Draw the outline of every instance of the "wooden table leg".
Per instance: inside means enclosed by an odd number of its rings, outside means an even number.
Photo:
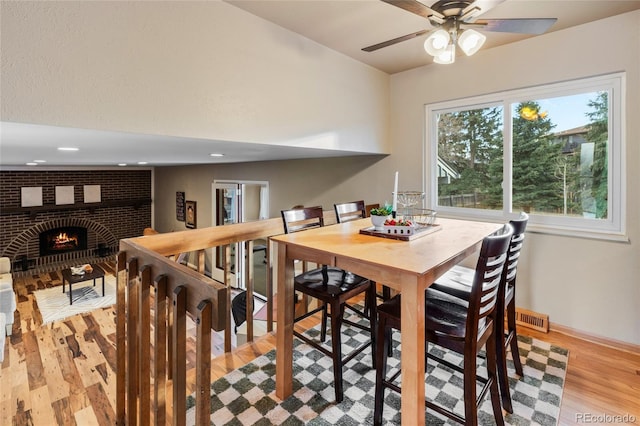
[[[402,278],[408,282],[402,282],[401,317],[402,321],[401,342],[402,347],[401,356],[402,379],[401,410],[401,424],[423,426],[425,422],[425,407],[424,403],[425,389],[425,351],[424,316],[425,309],[424,296],[424,287],[415,282],[415,277]]]
[[[277,247],[277,323],[276,340],[277,344],[276,353],[276,396],[281,399],[285,399],[292,394],[293,384],[293,330],[294,308],[294,287],[293,283],[294,273],[294,264],[293,259],[287,259],[287,246],[278,242]]]

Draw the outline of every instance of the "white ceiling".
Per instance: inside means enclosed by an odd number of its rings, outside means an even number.
[[[143,162],[142,166],[170,166],[190,164],[217,164],[288,159],[319,158],[358,155],[364,155],[368,153],[253,143],[245,143],[180,137],[151,135],[72,128],[5,122],[0,122],[0,166],[24,166],[30,162],[45,160],[37,167],[58,166],[115,166],[121,164],[136,166]],[[58,150],[59,147],[76,147],[79,151],[71,152]],[[211,157],[211,153],[223,153],[224,157]]]
[[[362,48],[432,27],[427,19],[379,0],[224,0],[251,13],[304,36],[341,53],[391,74],[432,63],[431,58],[424,50],[423,45],[426,35],[372,52],[362,52]],[[476,4],[480,3],[489,10],[476,17],[482,19],[536,18],[557,18],[557,22],[547,32],[551,32],[639,9],[640,0],[477,0]],[[487,32],[487,40],[482,50],[532,37],[533,35]],[[418,0],[424,4],[431,7],[437,0]]]
[[[0,166],[22,166],[35,160],[47,160],[39,166],[111,166],[124,162],[133,166],[139,161],[146,161],[148,166],[222,163],[358,155],[363,153],[262,144],[157,136],[2,122],[0,126]],[[373,0],[225,0],[231,4],[387,73],[391,74],[429,64],[431,60],[422,47],[425,36],[406,41],[369,53],[361,51],[364,47],[432,27],[426,19],[381,1]],[[638,9],[640,9],[640,0],[504,0],[480,0],[494,6],[480,18],[559,18],[549,31],[554,31]],[[532,35],[502,33],[488,33],[483,50],[528,38]],[[80,148],[78,152],[58,152],[58,146],[74,146]],[[209,154],[222,151],[224,157],[212,158]],[[431,6],[436,0],[421,0],[426,6]]]

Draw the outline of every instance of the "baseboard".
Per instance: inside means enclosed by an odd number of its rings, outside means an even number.
[[[637,354],[640,353],[640,345],[638,345],[622,341],[593,334],[569,327],[551,322],[550,324],[550,330],[556,332],[591,342],[633,354]]]

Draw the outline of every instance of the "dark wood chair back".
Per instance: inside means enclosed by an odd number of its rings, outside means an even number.
[[[525,237],[525,231],[529,217],[526,213],[521,213],[520,218],[509,221],[513,228],[513,235],[511,239],[508,256],[506,280],[507,285],[511,285],[515,284],[516,275],[518,262]]]
[[[336,219],[337,223],[341,223],[359,219],[366,217],[365,204],[363,200],[344,203],[334,204],[334,207],[336,215]]]
[[[285,230],[287,234],[324,226],[323,210],[321,206],[317,206],[313,207],[308,207],[297,209],[282,210],[281,213]]]
[[[365,206],[366,217],[370,217],[371,216],[370,213],[372,209],[381,207],[379,203],[375,203],[373,204],[369,204]]]
[[[513,232],[513,227],[507,223],[501,230],[485,238],[482,245],[477,263],[469,300],[469,308],[466,327],[468,339],[474,340],[471,336],[477,336],[480,322],[487,317],[494,314],[502,281],[506,272],[505,266],[508,258],[508,250]]]

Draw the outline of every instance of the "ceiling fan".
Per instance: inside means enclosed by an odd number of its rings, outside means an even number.
[[[557,18],[486,19],[477,19],[478,16],[486,12],[505,0],[438,0],[429,7],[417,0],[380,0],[386,3],[423,17],[427,19],[433,28],[419,31],[369,46],[361,50],[370,52],[430,33],[426,39],[424,45],[425,50],[434,57],[434,63],[449,64],[455,62],[456,43],[466,55],[472,55],[480,49],[486,40],[486,35],[474,29],[485,31],[519,33],[540,35],[544,33],[556,22]]]

